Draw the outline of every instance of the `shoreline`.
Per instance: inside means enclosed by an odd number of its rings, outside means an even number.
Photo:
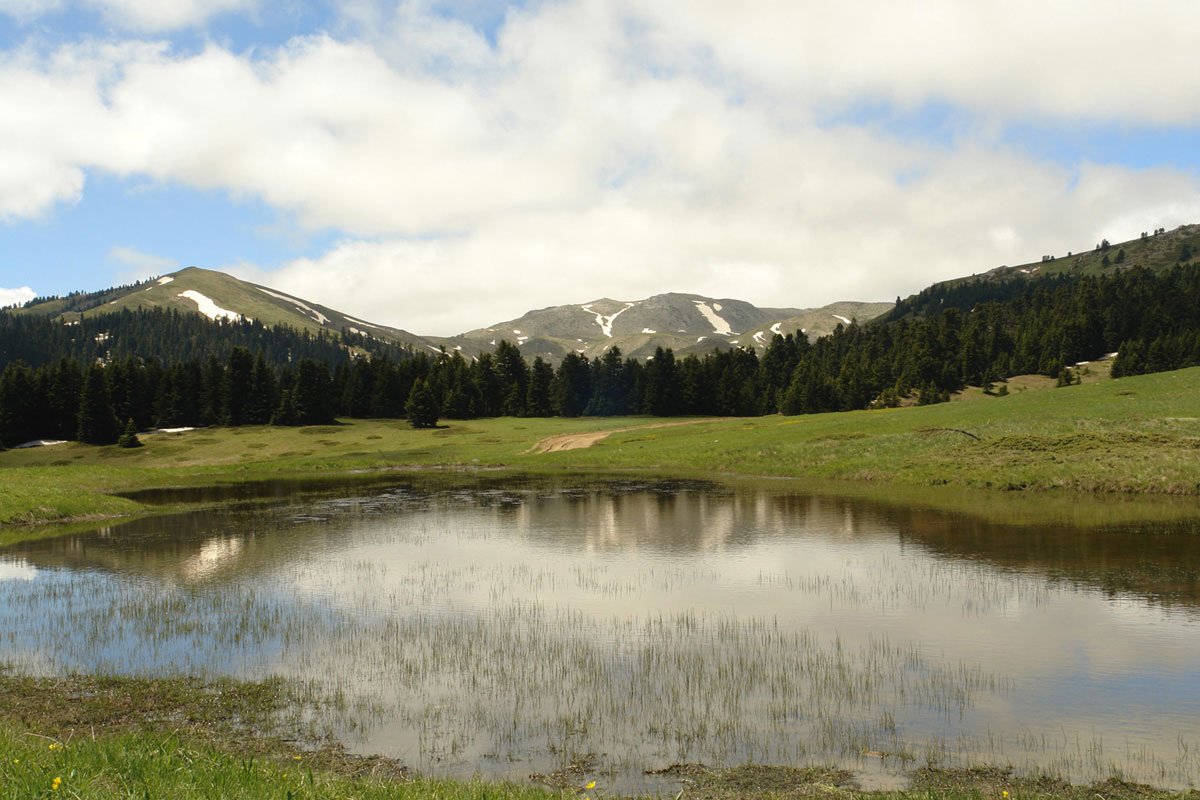
[[[69,444],[0,453],[0,543],[50,523],[58,525],[114,520],[164,512],[129,497],[138,492],[174,487],[254,486],[274,482],[325,484],[354,481],[359,476],[474,475],[633,475],[642,478],[700,478],[726,484],[807,487],[834,494],[879,496],[962,513],[993,508],[1017,520],[1027,517],[1035,505],[1125,507],[1115,521],[1200,515],[1200,425],[1195,398],[1200,395],[1200,368],[993,397],[980,396],[936,405],[787,417],[721,418],[496,418],[447,422],[435,430],[413,430],[402,420],[344,420],[333,426],[212,428],[157,434],[136,450]],[[546,443],[585,442],[591,446],[533,452]],[[1145,506],[1144,513],[1127,513],[1135,505]]]
[[[224,793],[250,798],[283,796],[364,797],[524,798],[542,800],[583,796],[628,797],[605,791],[603,768],[565,755],[562,769],[513,782],[479,778],[460,780],[415,773],[400,761],[382,756],[353,756],[301,720],[316,701],[296,694],[284,680],[242,682],[225,680],[207,683],[188,677],[151,679],[78,675],[58,678],[36,678],[0,670],[0,747],[6,754],[0,773],[14,787],[26,787],[30,796],[38,796],[56,776],[64,789],[95,797],[125,797],[140,785],[158,795],[188,798]],[[682,763],[646,766],[647,770],[677,786],[658,796],[700,800],[779,797],[862,798],[869,800],[900,800],[915,793],[944,798],[1047,798],[1079,800],[1101,796],[1108,800],[1198,800],[1197,789],[1166,789],[1128,782],[1117,776],[1089,784],[1072,784],[1051,775],[1024,775],[1005,765],[979,765],[962,768],[916,767],[905,772],[904,789],[861,790],[851,772],[833,767],[742,764],[719,767]]]

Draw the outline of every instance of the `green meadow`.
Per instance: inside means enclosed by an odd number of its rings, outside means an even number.
[[[1038,505],[1077,506],[1080,492],[1093,497],[1155,496],[1156,515],[1195,505],[1164,503],[1164,496],[1195,497],[1200,489],[1200,368],[1055,388],[1014,380],[1007,396],[985,396],[976,389],[947,404],[790,417],[734,418],[692,421],[647,418],[504,418],[464,421],[444,420],[436,430],[413,430],[403,420],[346,420],[336,426],[219,428],[143,436],[144,447],[131,450],[75,444],[1,452],[0,522],[11,523],[81,520],[146,512],[144,505],[116,494],[156,487],[221,485],[287,478],[310,480],[364,471],[413,470],[475,471],[504,469],[525,473],[594,473],[711,478],[730,482],[791,479],[837,493],[875,492],[886,498],[968,509],[984,504],[1019,505],[1034,496]],[[615,431],[587,448],[540,453],[535,447],[547,437]],[[994,490],[965,500],[962,490]]]

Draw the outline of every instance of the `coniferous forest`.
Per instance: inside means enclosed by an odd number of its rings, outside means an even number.
[[[801,414],[942,401],[966,385],[988,385],[1017,374],[1039,373],[1069,380],[1070,366],[1117,351],[1113,377],[1200,365],[1200,266],[1183,264],[1161,274],[1138,268],[1098,277],[1064,277],[937,286],[899,303],[891,313],[866,325],[850,324],[812,342],[802,333],[775,336],[761,356],[751,350],[719,350],[679,359],[662,348],[644,362],[624,358],[615,346],[594,360],[572,353],[555,367],[539,358],[529,364],[516,345],[501,340],[494,351],[467,362],[459,353],[419,353],[358,334],[316,336],[250,322],[213,322],[198,315],[152,310],[89,317],[70,323],[0,311],[0,444],[11,445],[42,437],[114,444],[132,421],[134,428],[261,424],[302,425],[331,423],[336,417],[408,418],[416,427],[434,425],[437,419],[495,416],[726,415]]]

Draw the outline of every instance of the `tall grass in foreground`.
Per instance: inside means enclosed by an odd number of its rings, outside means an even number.
[[[423,777],[404,779],[347,776],[310,764],[304,755],[276,758],[258,758],[223,749],[210,743],[164,734],[139,733],[93,739],[85,734],[72,738],[55,738],[0,726],[0,798],[86,798],[90,800],[127,800],[131,798],[170,798],[174,800],[277,800],[281,798],[382,800],[491,798],[495,800],[552,800],[576,796],[573,792],[551,791],[537,786],[495,782],[437,780]]]

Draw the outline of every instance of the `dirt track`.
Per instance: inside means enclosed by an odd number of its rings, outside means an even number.
[[[677,426],[720,421],[716,419],[698,419],[683,421],[636,426],[597,432],[561,434],[544,438],[525,452],[537,454],[587,448],[615,433]]]

